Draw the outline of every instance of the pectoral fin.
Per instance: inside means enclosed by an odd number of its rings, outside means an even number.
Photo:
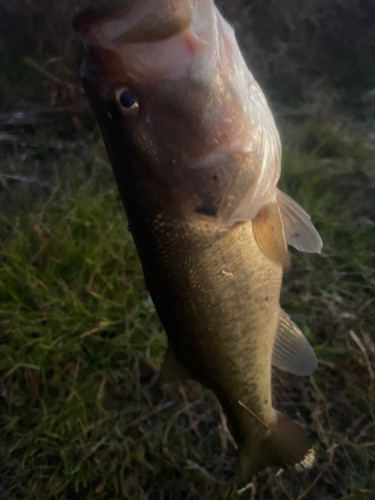
[[[295,375],[304,376],[311,375],[317,367],[317,360],[313,349],[303,334],[294,322],[292,321],[287,313],[281,309],[280,312],[278,332],[276,337],[273,350],[272,365],[284,371],[289,372]]]
[[[271,203],[262,207],[252,222],[253,226],[253,235],[261,251],[272,260],[282,264],[284,268],[290,264],[290,260],[285,238],[283,226],[279,210],[276,203]]]
[[[312,223],[310,217],[305,210],[300,207],[297,203],[284,193],[277,189],[277,200],[280,210],[287,243],[293,246],[298,250],[311,253],[321,253],[321,251],[323,244],[319,234]]]
[[[164,361],[161,371],[160,375],[159,382],[162,385],[175,382],[180,382],[192,379],[192,378],[185,368],[182,366],[176,358],[172,349],[169,344],[168,346]]]

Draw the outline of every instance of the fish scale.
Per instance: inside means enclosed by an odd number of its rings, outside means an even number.
[[[200,221],[188,222],[182,220],[159,218],[154,221],[151,230],[145,232],[153,238],[145,243],[137,238],[146,281],[159,315],[165,327],[174,352],[182,365],[188,367],[195,378],[218,394],[223,393],[231,406],[239,400],[246,404],[266,423],[274,422],[271,392],[271,362],[272,348],[277,329],[279,293],[282,275],[282,267],[266,258],[257,246],[253,236],[251,222],[239,225],[231,230],[219,230],[214,226]],[[238,414],[245,414],[242,408],[238,408]],[[254,418],[252,424],[257,427],[258,423]]]

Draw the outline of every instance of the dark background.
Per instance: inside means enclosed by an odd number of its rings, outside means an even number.
[[[308,103],[320,112],[326,111],[334,104],[348,107],[361,117],[367,113],[363,105],[366,100],[366,92],[375,88],[375,63],[374,59],[375,35],[375,3],[368,0],[256,0],[250,1],[238,0],[217,2],[236,28],[238,38],[255,75],[272,98],[296,107],[302,103]],[[62,0],[53,2],[46,0],[15,0],[8,2],[2,1],[0,7],[0,104],[3,109],[30,105],[30,101],[41,103],[46,102],[48,95],[39,92],[32,84],[32,71],[27,72],[21,60],[26,56],[32,57],[66,81],[78,83],[76,67],[77,52],[71,27],[71,17],[77,5],[86,5],[86,1]],[[72,99],[60,88],[55,100],[59,103],[69,104]]]

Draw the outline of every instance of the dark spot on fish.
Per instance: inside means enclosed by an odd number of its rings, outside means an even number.
[[[271,226],[271,229],[273,233],[274,231],[274,226]]]
[[[209,206],[199,206],[195,209],[196,213],[204,215],[211,217],[216,217],[217,213],[217,208],[212,205],[207,205]]]
[[[264,404],[267,404],[268,402],[267,398],[266,400],[265,398]]]
[[[265,301],[268,301],[269,297],[267,295],[265,298]]]
[[[213,180],[216,181],[218,180],[218,178],[217,174],[214,174],[213,176]]]
[[[292,236],[292,238],[300,237],[300,234],[298,233],[294,233]]]

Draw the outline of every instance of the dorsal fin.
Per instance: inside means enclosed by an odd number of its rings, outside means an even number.
[[[290,318],[286,312],[280,309],[279,324],[276,338],[273,349],[272,365],[284,371],[300,376],[305,376],[310,375],[317,369],[317,360],[313,349],[303,334],[294,322]]]
[[[290,264],[290,260],[285,238],[284,235],[284,231],[279,210],[276,203],[271,203],[262,207],[252,222],[253,232],[254,237],[261,251],[268,257],[275,262],[281,263],[284,268]]]
[[[298,250],[311,253],[321,253],[321,251],[323,244],[319,234],[312,223],[310,217],[304,209],[288,196],[279,190],[277,190],[277,200],[280,210],[284,228],[287,243],[293,246]]]

